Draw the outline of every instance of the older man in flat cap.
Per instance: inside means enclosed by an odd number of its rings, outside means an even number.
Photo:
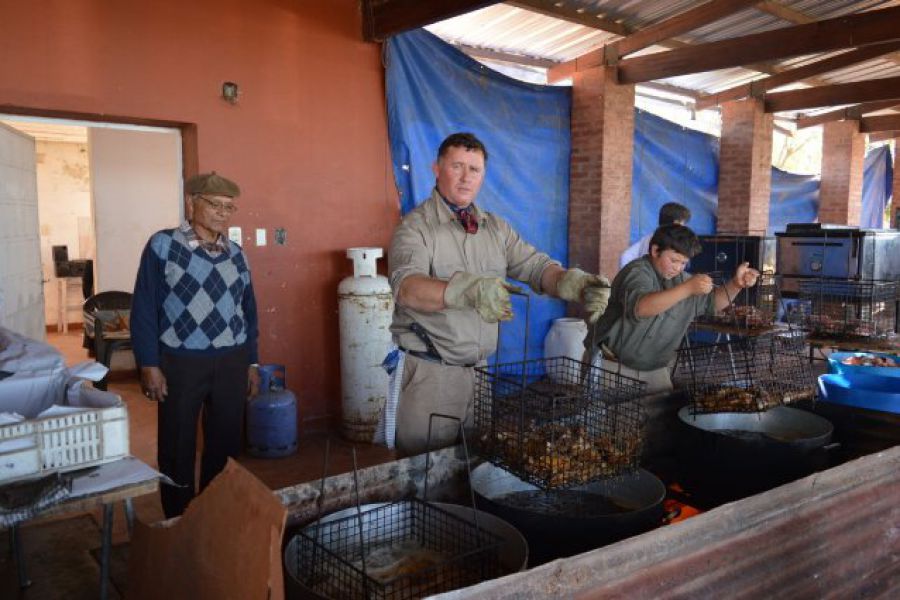
[[[240,246],[228,240],[226,234],[240,191],[235,183],[213,172],[192,177],[184,184],[188,220],[176,228],[153,233],[143,252],[134,290],[131,317],[131,331],[135,357],[140,369],[143,394],[158,403],[158,468],[178,485],[161,487],[162,505],[167,518],[181,514],[195,494],[195,463],[197,422],[202,408],[204,439],[200,481],[201,490],[223,469],[227,459],[240,453],[243,411],[246,400],[256,394],[258,384],[257,361],[257,310],[247,259]]]

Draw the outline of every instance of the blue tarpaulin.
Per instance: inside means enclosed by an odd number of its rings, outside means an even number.
[[[442,139],[457,131],[470,131],[485,143],[489,155],[485,180],[477,201],[478,205],[503,217],[523,238],[565,265],[567,260],[571,89],[522,83],[483,66],[426,31],[418,30],[390,37],[385,46],[388,121],[393,167],[404,214],[429,196],[435,183],[431,167]],[[530,357],[541,357],[543,340],[552,320],[565,314],[563,301],[537,296],[531,300],[531,323],[528,353]],[[502,329],[501,361],[522,359],[524,322],[518,319]],[[514,311],[522,318],[523,309],[515,298]]]
[[[817,220],[819,200],[819,177],[814,175],[804,175],[791,173],[772,167],[768,234],[773,236],[775,232],[784,232],[788,223],[811,223]]]
[[[658,220],[658,210],[665,202],[681,202],[693,212],[689,226],[699,234],[714,234],[716,229],[718,171],[718,138],[686,128],[644,111],[636,110],[631,223],[630,238],[632,243],[655,230]],[[819,197],[819,177],[789,173],[773,167],[772,172],[768,234],[783,231],[788,223],[814,222],[817,218]],[[884,146],[868,152],[865,161],[862,200],[861,227],[882,227],[883,214],[891,192],[892,164],[889,149]]]
[[[636,109],[632,187],[631,244],[657,229],[659,207],[668,202],[678,202],[688,207],[692,213],[690,227],[699,234],[715,233],[718,180],[718,138],[686,128],[645,111]]]
[[[881,146],[870,151],[865,158],[862,199],[861,227],[880,228],[885,227],[884,218],[885,210],[891,194],[893,175],[892,157],[888,146]]]

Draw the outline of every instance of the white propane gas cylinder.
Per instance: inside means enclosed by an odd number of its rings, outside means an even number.
[[[392,319],[393,305],[391,289],[387,278],[376,273],[376,260],[384,255],[381,248],[350,248],[346,254],[354,262],[354,275],[341,281],[338,288],[339,310],[343,435],[350,440],[371,443],[388,392],[388,377],[381,364],[391,345],[390,323]]]

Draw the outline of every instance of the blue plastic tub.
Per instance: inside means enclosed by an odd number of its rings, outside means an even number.
[[[900,379],[893,377],[875,377],[867,375],[859,375],[849,378],[844,374],[825,374],[818,377],[820,400],[831,403],[852,406],[885,412],[900,414]]]
[[[858,377],[878,377],[893,378],[896,385],[900,386],[900,382],[896,381],[900,376],[900,367],[876,367],[849,365],[843,364],[842,361],[848,357],[870,355],[892,358],[898,364],[900,364],[900,356],[891,354],[871,352],[832,352],[828,358],[829,366],[829,373],[836,374],[842,374],[849,379],[854,380]]]

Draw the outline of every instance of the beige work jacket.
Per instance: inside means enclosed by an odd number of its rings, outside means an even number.
[[[441,356],[447,363],[459,365],[478,363],[494,352],[497,342],[497,324],[485,323],[474,309],[445,309],[431,314],[400,306],[396,301],[400,285],[407,276],[417,274],[448,281],[457,271],[511,278],[527,284],[537,293],[542,293],[541,277],[545,268],[558,263],[520,238],[505,220],[491,213],[474,208],[479,224],[477,234],[467,234],[435,189],[430,198],[406,215],[394,233],[389,252],[390,281],[396,303],[391,328],[395,343],[409,350],[426,351],[425,345],[409,328],[410,323],[417,322],[424,327]]]

